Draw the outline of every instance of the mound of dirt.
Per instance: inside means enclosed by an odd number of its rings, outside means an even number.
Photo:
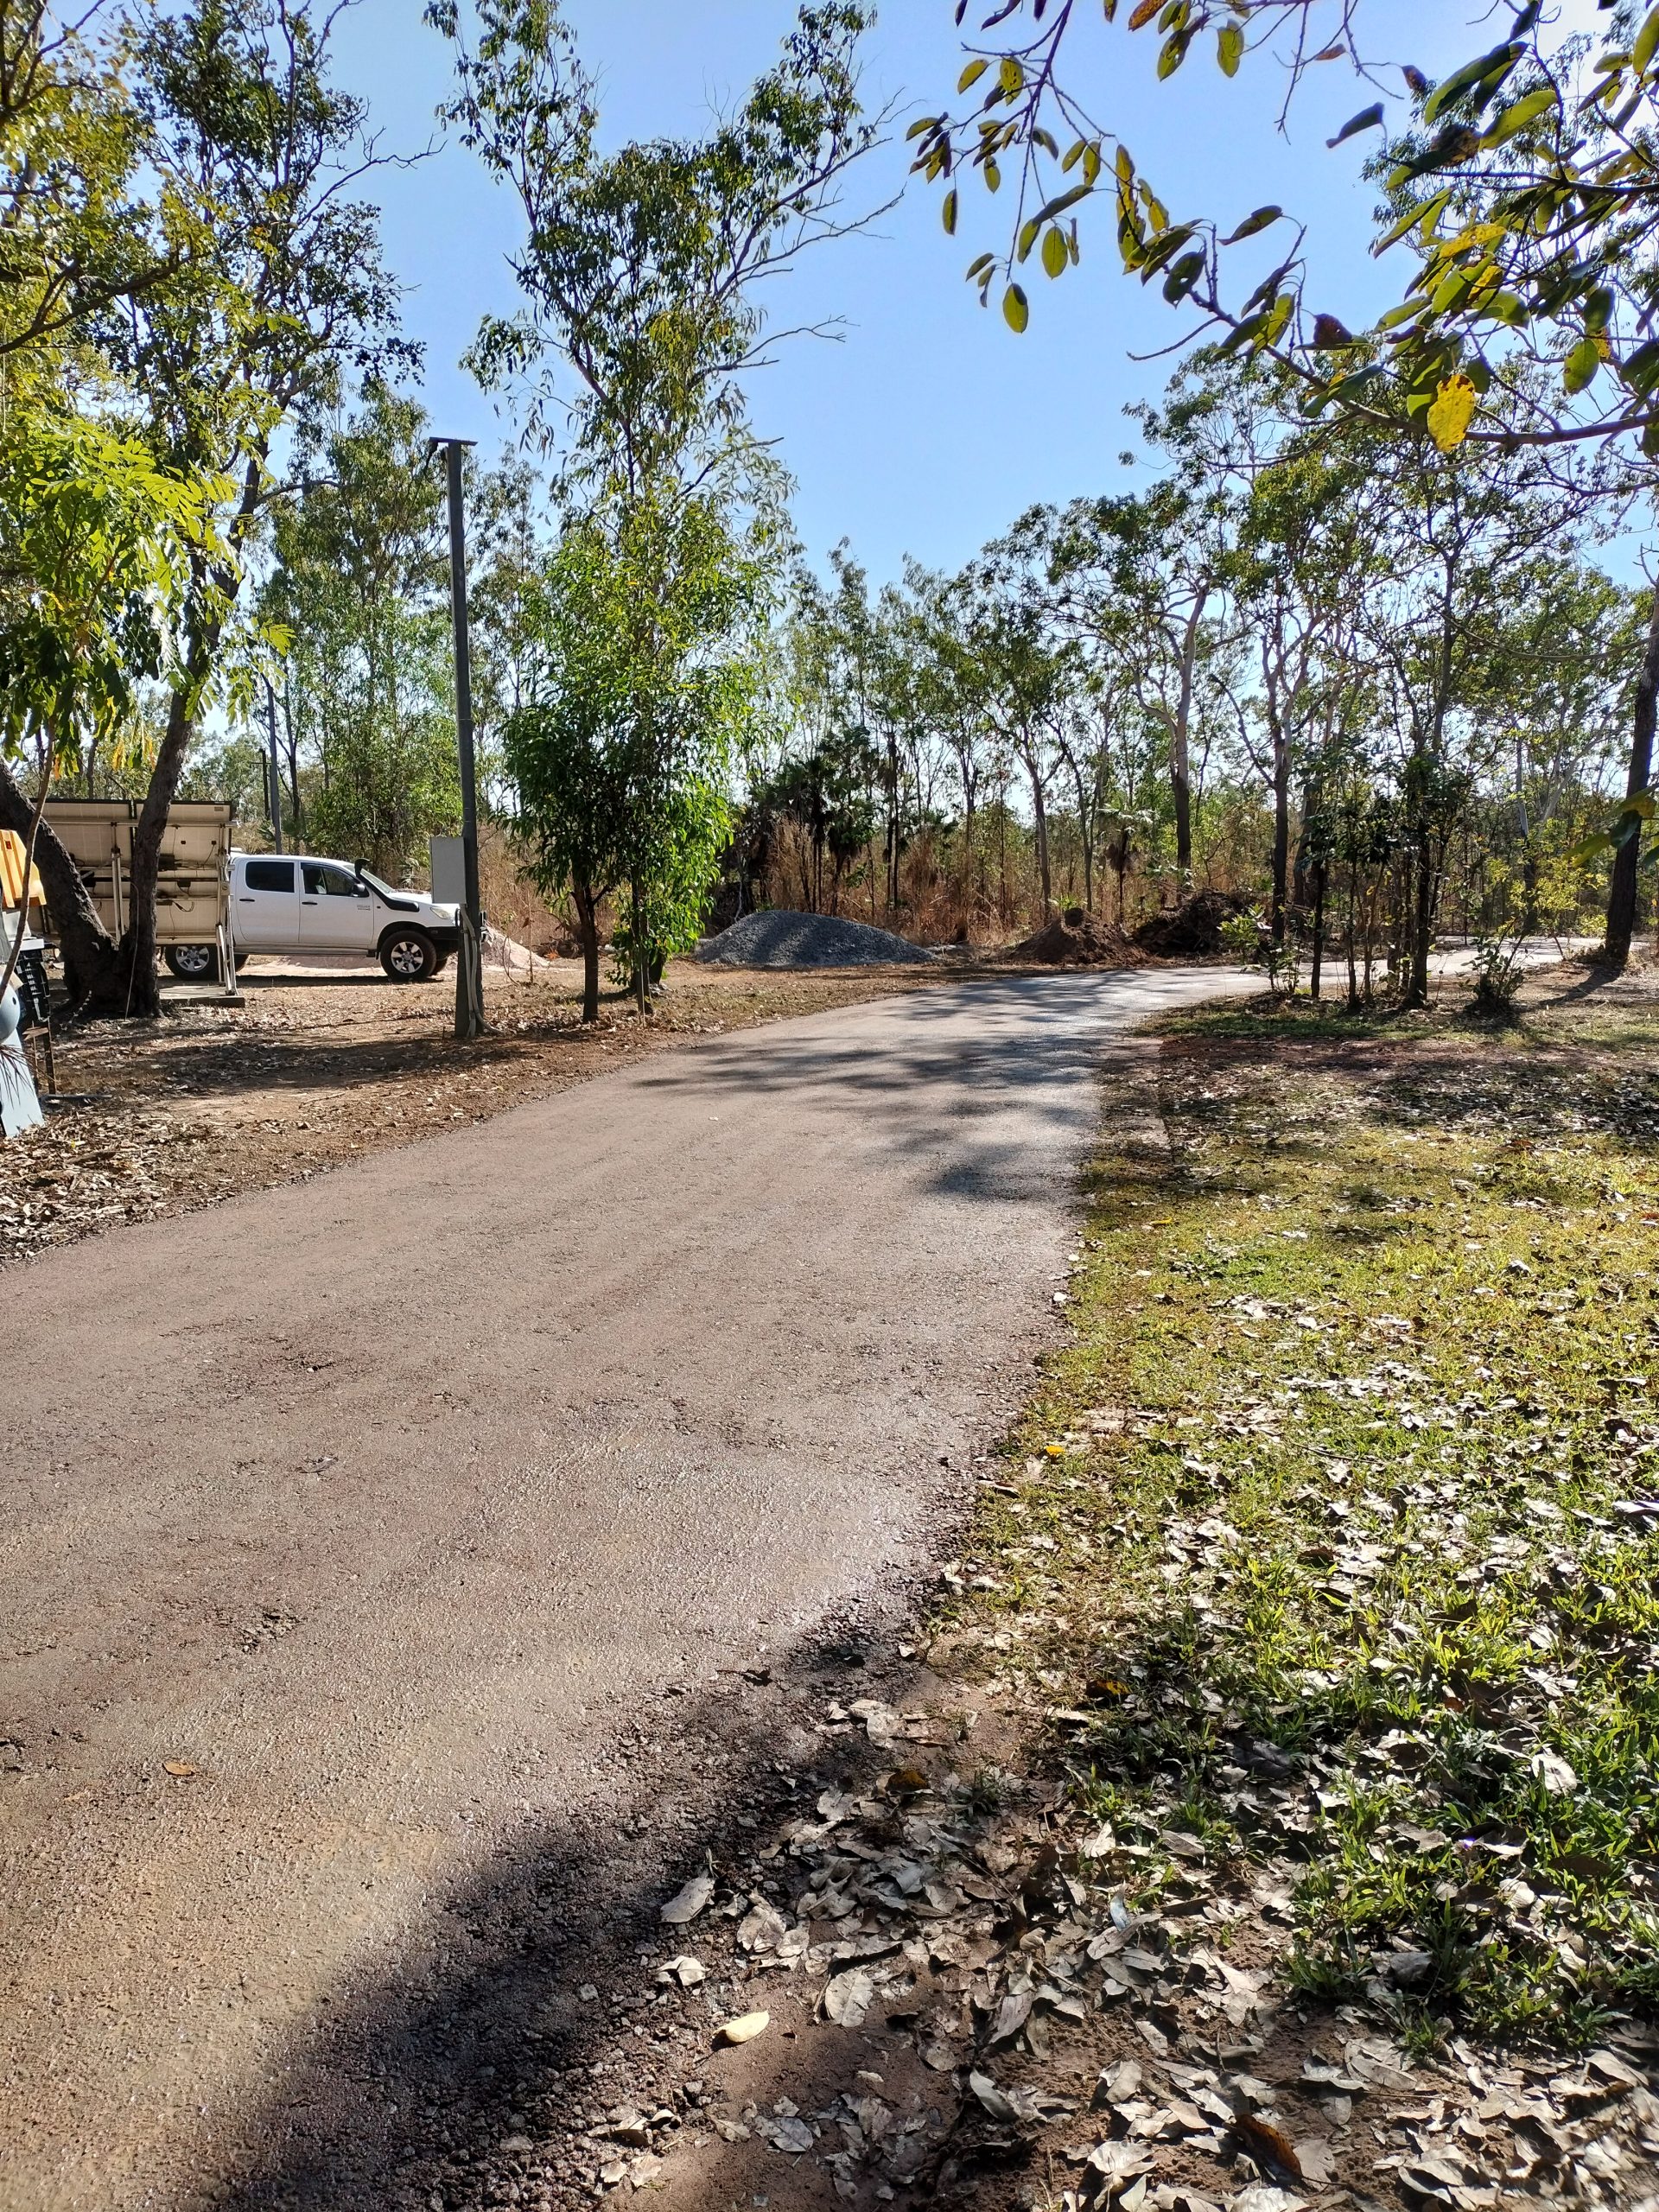
[[[850,919],[786,910],[748,913],[697,949],[697,959],[752,968],[808,969],[919,963],[932,959],[931,953],[894,934]]]
[[[1247,902],[1210,889],[1195,893],[1177,907],[1148,918],[1134,932],[1134,942],[1145,952],[1159,957],[1193,957],[1218,954],[1223,949],[1222,928]]]
[[[1139,964],[1143,956],[1125,931],[1079,907],[1071,907],[1052,918],[1039,931],[1011,949],[1009,957],[1057,966],[1124,966]]]

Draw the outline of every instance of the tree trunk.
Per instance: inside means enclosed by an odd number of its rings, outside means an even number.
[[[1659,701],[1659,588],[1656,585],[1643,657],[1636,690],[1631,751],[1627,781],[1627,798],[1636,798],[1647,790],[1651,780],[1656,704]],[[1636,923],[1641,834],[1639,823],[1634,833],[1615,849],[1605,936],[1604,957],[1615,969],[1622,969],[1629,957]]]
[[[1426,1007],[1428,1001],[1429,981],[1428,965],[1433,925],[1436,872],[1432,833],[1426,826],[1421,850],[1417,857],[1414,894],[1408,909],[1410,965],[1408,986],[1402,1002],[1408,1009]]]
[[[194,722],[184,694],[175,690],[169,700],[167,727],[140,813],[133,829],[128,925],[121,948],[125,1012],[136,1017],[154,1016],[161,1012],[156,969],[156,892],[162,846],[170,807],[181,780]]]
[[[1282,944],[1285,935],[1289,884],[1289,799],[1291,772],[1291,749],[1285,734],[1276,722],[1273,733],[1274,788],[1274,824],[1271,932],[1274,944]]]
[[[890,733],[887,744],[887,770],[888,806],[887,846],[887,887],[886,893],[889,923],[897,913],[899,899],[899,775],[896,734]]]
[[[41,821],[36,838],[34,861],[45,890],[49,915],[63,955],[66,982],[71,1006],[100,1011],[118,1009],[122,999],[118,946],[105,929],[75,863],[48,822]],[[0,827],[27,839],[34,809],[6,765],[0,761]]]
[[[1198,593],[1188,620],[1184,638],[1178,710],[1171,728],[1171,779],[1175,815],[1178,870],[1185,887],[1192,876],[1191,785],[1189,734],[1196,660],[1202,618],[1209,594],[1207,587]]]
[[[1184,884],[1192,875],[1191,794],[1185,732],[1182,729],[1172,744],[1172,781],[1177,843],[1177,871]]]
[[[572,881],[573,899],[575,907],[583,965],[582,1022],[592,1023],[597,1021],[599,1007],[599,942],[596,914],[598,898],[591,885],[580,878]]]
[[[642,1017],[649,1011],[650,988],[649,961],[644,938],[644,901],[640,885],[636,881],[631,884],[631,931],[633,994],[638,1011]]]
[[[1027,759],[1027,770],[1033,794],[1036,850],[1039,869],[1042,910],[1039,925],[1046,922],[1052,907],[1049,844],[1043,782],[1035,767]]]
[[[1326,863],[1321,859],[1314,862],[1313,874],[1313,960],[1311,979],[1311,996],[1315,1002],[1320,1000],[1325,942],[1325,925],[1326,877]]]

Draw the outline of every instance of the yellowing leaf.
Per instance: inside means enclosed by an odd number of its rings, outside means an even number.
[[[1243,29],[1235,22],[1223,25],[1218,33],[1218,61],[1223,73],[1230,78],[1236,74],[1244,51],[1244,38]]]
[[[1465,442],[1476,409],[1477,397],[1473,385],[1466,376],[1459,373],[1440,382],[1436,397],[1429,408],[1427,417],[1428,430],[1440,453],[1451,454]]]
[[[988,60],[982,57],[972,60],[963,69],[958,84],[958,94],[964,92],[972,87],[985,73],[989,66]]]
[[[1016,334],[1023,334],[1027,327],[1029,320],[1029,307],[1027,295],[1019,284],[1010,284],[1005,292],[1003,308],[1005,321]]]
[[[953,188],[945,194],[942,206],[942,218],[944,227],[947,234],[954,235],[957,228],[958,203],[957,191]]]
[[[1051,279],[1058,277],[1066,267],[1069,257],[1065,236],[1058,228],[1051,226],[1043,238],[1042,262],[1046,271]]]
[[[716,2031],[715,2042],[730,2046],[741,2045],[753,2039],[765,2031],[770,2024],[770,2014],[763,2010],[740,2015],[723,2023]]]

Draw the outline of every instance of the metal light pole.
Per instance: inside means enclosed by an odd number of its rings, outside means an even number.
[[[282,788],[279,766],[276,721],[274,688],[268,677],[265,680],[269,736],[269,809],[275,852],[281,855],[284,851],[282,813]]]
[[[482,918],[480,891],[475,764],[470,681],[470,658],[462,476],[464,454],[475,441],[453,438],[430,438],[428,452],[442,451],[445,459],[449,537],[457,729],[461,794],[464,899],[461,947],[457,957],[455,1034],[458,1039],[475,1038],[484,1030],[481,970]]]

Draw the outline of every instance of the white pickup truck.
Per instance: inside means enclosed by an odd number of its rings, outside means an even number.
[[[396,982],[416,982],[437,974],[461,941],[461,910],[415,890],[396,890],[362,867],[328,858],[232,853],[230,859],[230,915],[238,967],[252,953],[354,952],[376,955],[388,976]],[[176,976],[193,981],[213,976],[219,955],[212,944],[167,946],[163,957]]]

